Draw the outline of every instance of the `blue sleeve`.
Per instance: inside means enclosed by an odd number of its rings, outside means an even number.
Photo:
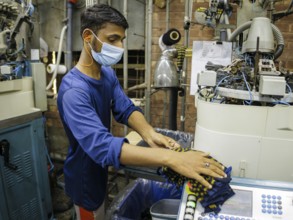
[[[72,88],[65,92],[62,100],[64,115],[64,120],[67,125],[71,131],[76,140],[86,153],[97,163],[104,167],[111,165],[118,169],[120,166],[120,162],[119,160],[122,146],[124,142],[128,142],[126,138],[114,137],[102,123],[94,108],[92,106],[90,102],[90,96],[83,91],[78,89]]]
[[[112,109],[113,115],[116,121],[120,123],[122,123],[126,125],[128,124],[128,119],[132,112],[137,111],[141,112],[142,114],[142,110],[138,107],[136,107],[133,103],[128,97],[123,90],[117,78],[116,77],[113,93],[113,98]]]

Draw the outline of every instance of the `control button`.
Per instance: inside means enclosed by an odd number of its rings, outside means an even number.
[[[280,201],[276,202],[280,205],[282,204],[282,201]]]
[[[273,212],[271,210],[267,210],[267,213],[270,214]]]
[[[266,209],[262,209],[262,213],[266,213]]]
[[[271,200],[267,200],[267,203],[271,204],[269,203],[273,202]]]
[[[193,220],[193,215],[187,214],[184,215],[184,220]]]
[[[186,208],[185,211],[186,214],[189,214],[194,215],[195,209],[191,208]]]
[[[282,208],[282,206],[278,206],[278,209],[281,210]]]
[[[187,208],[195,208],[196,207],[196,203],[193,201],[188,201],[186,205]]]
[[[275,204],[277,203],[276,200],[273,200],[272,203]]]
[[[281,215],[283,214],[282,211],[278,211],[278,214]]]
[[[274,199],[276,199],[276,196],[274,195],[271,197]]]
[[[275,214],[276,216],[277,212],[276,210],[275,210],[273,210],[273,214]]]
[[[196,201],[196,197],[194,195],[190,194],[190,196],[189,194],[187,200],[190,201]]]
[[[266,204],[262,204],[262,208],[266,208]]]
[[[262,198],[266,198],[266,195],[264,194],[262,194]]]
[[[277,199],[280,200],[281,200],[281,196],[277,196]]]
[[[272,206],[273,209],[277,209],[277,206],[275,205]]]
[[[271,195],[268,195],[267,198],[270,199],[271,197]]]
[[[270,203],[268,206],[267,204],[267,208],[270,209],[271,207]]]
[[[266,200],[264,199],[262,199],[262,203],[266,203]]]

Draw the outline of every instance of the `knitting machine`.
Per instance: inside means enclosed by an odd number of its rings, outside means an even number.
[[[25,4],[21,4],[16,1],[0,1],[1,26],[0,33],[0,97],[1,109],[0,120],[3,120],[23,115],[41,110],[44,111],[47,109],[45,85],[46,81],[46,74],[44,65],[40,62],[38,57],[31,55],[29,61],[28,57],[28,48],[26,44],[32,37],[34,26],[31,19],[34,8],[31,3]],[[32,59],[35,62],[30,62]]]
[[[45,144],[44,129],[44,123],[42,112],[47,109],[46,89],[46,73],[44,64],[40,62],[37,55],[38,49],[32,49],[31,54],[27,52],[31,44],[26,43],[32,41],[33,26],[32,15],[34,8],[30,1],[16,1],[2,0],[0,3],[0,19],[1,23],[0,32],[0,140],[0,219],[53,219],[53,214],[51,201],[47,162],[47,149]]]
[[[196,96],[197,118],[195,137],[195,149],[209,152],[225,165],[233,167],[232,176],[272,180],[293,181],[293,163],[292,159],[293,151],[293,73],[284,69],[276,60],[282,53],[284,46],[284,40],[281,33],[277,27],[271,23],[267,17],[258,17],[238,27],[231,35],[228,40],[234,43],[232,64],[223,67],[220,63],[207,62],[205,70],[197,74],[198,92]],[[244,31],[248,31],[247,37],[243,37]]]

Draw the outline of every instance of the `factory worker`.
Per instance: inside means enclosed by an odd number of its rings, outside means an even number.
[[[78,219],[86,220],[97,219],[104,219],[104,200],[106,195],[107,177],[108,166],[113,166],[118,169],[123,165],[146,166],[166,166],[187,177],[196,179],[209,188],[209,183],[205,181],[201,174],[209,175],[215,177],[221,177],[225,176],[221,165],[207,158],[208,154],[200,152],[191,152],[181,153],[168,149],[179,146],[175,141],[168,137],[158,133],[154,129],[145,119],[140,108],[136,107],[126,95],[121,87],[114,71],[111,67],[119,61],[123,54],[123,41],[125,37],[125,31],[128,27],[128,23],[121,13],[108,5],[97,4],[85,9],[81,16],[81,27],[80,31],[83,42],[83,48],[78,63],[63,78],[59,90],[57,103],[62,122],[70,143],[68,154],[64,166],[65,186],[66,194],[73,200]],[[110,132],[111,112],[117,122],[127,125],[140,134],[150,147],[142,147],[130,145],[125,137],[114,137]]]

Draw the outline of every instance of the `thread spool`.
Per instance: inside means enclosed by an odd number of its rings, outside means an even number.
[[[58,74],[65,74],[67,71],[67,69],[65,65],[58,65],[57,75]],[[51,74],[53,74],[55,70],[56,66],[55,64],[49,64],[47,67],[47,72]]]
[[[180,32],[176,29],[173,28],[168,31],[163,35],[162,40],[165,45],[170,46],[179,42],[181,38],[181,36]]]

